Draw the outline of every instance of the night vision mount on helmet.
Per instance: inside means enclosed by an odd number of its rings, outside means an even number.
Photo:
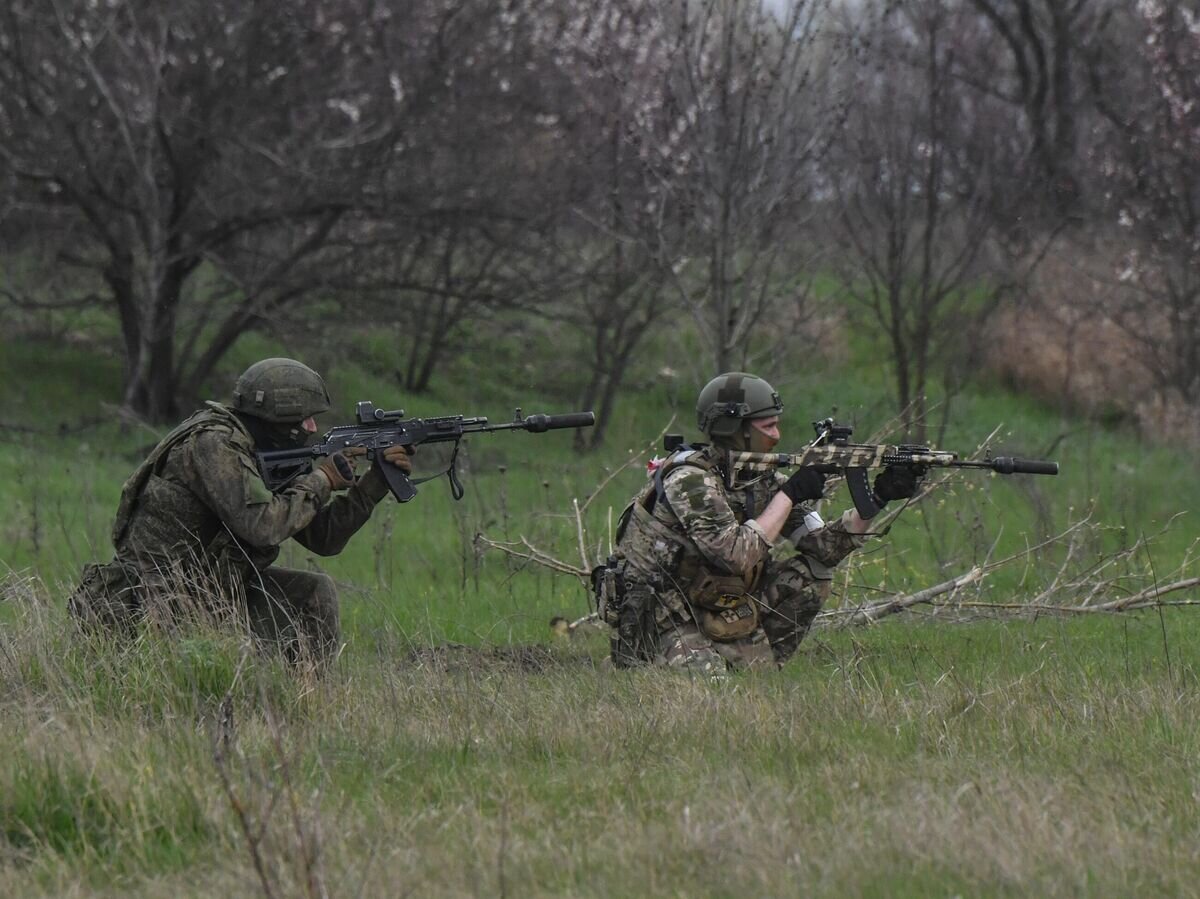
[[[327,388],[322,377],[306,365],[288,358],[270,358],[253,364],[238,378],[233,393],[233,409],[272,423],[296,423],[329,410],[331,403]]]

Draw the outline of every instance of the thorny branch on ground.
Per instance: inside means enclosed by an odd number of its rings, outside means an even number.
[[[622,464],[609,473],[588,495],[582,504],[576,497],[572,499],[573,516],[576,524],[576,535],[581,564],[577,566],[562,560],[535,546],[523,534],[518,541],[495,541],[481,532],[476,534],[474,541],[477,554],[481,554],[489,550],[496,550],[513,557],[545,567],[557,572],[575,576],[586,586],[589,581],[592,568],[599,562],[603,542],[598,540],[595,560],[589,558],[588,548],[591,544],[585,516],[593,501],[622,473],[646,457],[648,453],[660,446],[664,437],[674,425],[676,418],[673,416],[657,437],[639,451],[630,450],[628,457]],[[609,552],[611,551],[611,526]],[[609,522],[612,517],[609,509]]]
[[[1165,606],[1200,605],[1200,599],[1163,600],[1168,595],[1200,587],[1200,577],[1190,576],[1200,541],[1195,542],[1179,566],[1160,583],[1152,568],[1138,563],[1157,539],[1166,533],[1176,521],[1172,519],[1159,532],[1139,537],[1124,548],[1100,552],[1108,527],[1093,521],[1090,512],[1052,536],[1001,559],[991,559],[994,545],[984,561],[933,586],[869,602],[826,609],[818,617],[818,624],[844,627],[869,625],[917,606],[933,607],[943,617],[956,613],[1030,614],[1113,613]],[[476,551],[481,554],[491,549],[575,578],[587,589],[593,560],[587,554],[591,541],[584,513],[600,493],[620,473],[657,447],[671,423],[656,439],[607,476],[583,503],[572,500],[580,564],[568,563],[522,536],[519,541],[495,541],[480,533],[475,536]],[[1029,563],[1036,558],[1048,573],[1026,598],[995,600],[982,599],[990,574],[1019,562]],[[881,515],[872,532],[884,535],[898,516],[956,480],[953,470],[932,472],[913,498]],[[568,633],[597,620],[595,612],[571,620],[559,619]],[[984,458],[999,431],[999,426],[976,448],[970,459]],[[827,498],[841,479],[831,477],[827,483]],[[599,562],[601,542],[597,542],[595,562]],[[847,586],[853,588],[852,572],[846,579]],[[1053,568],[1044,564],[1054,558]]]

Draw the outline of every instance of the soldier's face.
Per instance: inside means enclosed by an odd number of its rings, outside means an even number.
[[[750,420],[750,452],[770,452],[779,443],[781,436],[779,425],[779,416],[774,416],[767,418]]]
[[[317,431],[317,424],[314,417],[310,416],[297,425],[293,427],[293,441],[297,447],[307,446],[312,440]]]
[[[308,446],[317,430],[317,425],[313,417],[309,417],[301,422],[278,425],[276,432],[273,436],[274,448],[285,449],[298,448]]]

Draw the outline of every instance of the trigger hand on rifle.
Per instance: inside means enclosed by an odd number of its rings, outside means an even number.
[[[813,467],[801,467],[781,486],[780,491],[789,497],[793,503],[818,500],[822,499],[826,477],[823,473]]]
[[[332,490],[343,490],[353,485],[356,479],[353,464],[345,452],[335,452],[324,459],[316,469],[325,476],[329,483]]]
[[[402,470],[406,475],[411,473],[412,468],[411,455],[415,453],[415,448],[409,446],[393,445],[383,450],[381,454],[383,461],[394,465]]]

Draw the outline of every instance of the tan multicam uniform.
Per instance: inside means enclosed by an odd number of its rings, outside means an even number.
[[[641,654],[654,663],[713,671],[786,661],[796,650],[830,591],[833,567],[867,538],[848,532],[842,519],[812,528],[805,522],[810,510],[799,504],[792,509],[781,534],[792,541],[798,554],[782,562],[771,559],[771,544],[754,518],[763,511],[787,478],[775,471],[744,489],[726,489],[719,465],[720,451],[708,448],[669,458],[660,496],[652,485],[635,500],[618,546],[624,561],[626,586],[635,592],[648,585],[654,596],[652,620],[648,615],[643,629],[654,631],[641,643]],[[720,598],[713,604],[714,585]]]
[[[369,518],[375,506],[389,491],[382,474],[373,468],[353,486],[331,500],[329,480],[317,472],[302,475],[273,495],[259,475],[252,436],[228,407],[210,402],[161,441],[124,486],[112,534],[117,557],[111,564],[85,566],[82,582],[71,599],[71,611],[86,622],[127,629],[153,605],[171,616],[188,610],[220,614],[222,605],[247,618],[254,633],[293,649],[302,646],[322,656],[335,650],[339,641],[337,597],[333,581],[324,574],[274,567],[282,542],[291,537],[318,555],[336,555]]]

